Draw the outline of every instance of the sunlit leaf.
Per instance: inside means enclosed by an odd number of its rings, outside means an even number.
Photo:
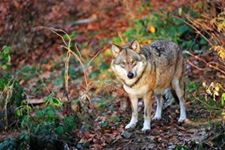
[[[221,96],[221,105],[224,106],[225,104],[225,94],[224,92]],[[225,115],[224,114],[224,116],[225,116]]]
[[[150,33],[155,33],[156,30],[154,26],[150,25],[147,27],[147,31]]]

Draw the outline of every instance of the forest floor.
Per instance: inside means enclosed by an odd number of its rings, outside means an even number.
[[[129,28],[135,28],[133,21],[144,17],[150,12],[156,13],[160,8],[170,12],[177,8],[186,4],[185,0],[172,2],[167,6],[164,1],[153,0],[151,6],[145,6],[139,1],[127,1],[121,2],[118,0],[108,1],[101,1],[93,0],[92,2],[86,1],[59,1],[51,2],[47,8],[44,2],[21,2],[13,1],[0,4],[4,17],[0,17],[0,32],[2,36],[0,39],[0,46],[5,45],[10,45],[13,51],[11,58],[12,73],[20,78],[19,83],[23,88],[25,92],[26,99],[32,107],[43,107],[43,98],[52,93],[63,102],[68,102],[68,99],[72,100],[72,110],[65,106],[61,115],[70,114],[75,114],[81,120],[76,123],[76,127],[69,135],[71,136],[70,140],[66,142],[70,148],[81,149],[176,149],[208,149],[217,147],[221,149],[225,148],[224,139],[225,128],[224,123],[224,108],[212,100],[206,101],[205,98],[208,97],[202,84],[206,80],[208,85],[211,82],[220,82],[224,87],[224,75],[222,79],[215,70],[208,69],[207,72],[191,65],[197,64],[194,56],[185,56],[185,63],[186,101],[188,121],[180,125],[177,120],[179,113],[179,106],[176,102],[164,110],[160,121],[152,121],[150,133],[145,134],[141,132],[141,128],[143,120],[143,105],[140,101],[139,120],[137,127],[132,131],[125,131],[124,128],[130,118],[131,112],[126,93],[122,89],[119,83],[115,79],[109,67],[112,57],[109,49],[113,38],[118,36],[121,40],[125,39],[123,33]],[[80,66],[79,62],[71,58],[71,62],[69,68],[69,92],[65,93],[64,81],[64,77],[66,55],[66,51],[62,49],[62,40],[56,35],[49,30],[42,27],[52,27],[65,30],[71,36],[72,42],[77,43],[84,63],[95,57],[93,64],[87,67],[88,81],[88,86],[84,80],[84,75]],[[16,137],[20,133],[19,129],[3,130],[0,136],[0,141],[8,137]],[[85,108],[84,113],[82,106],[76,104],[78,99],[85,94],[90,103]],[[203,59],[212,60],[209,56],[215,55],[210,52],[204,52],[205,55],[201,55]],[[18,17],[22,22],[17,21]]]

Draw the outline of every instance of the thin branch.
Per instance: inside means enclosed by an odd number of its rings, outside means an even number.
[[[213,65],[207,62],[203,59],[198,56],[195,55],[188,51],[185,51],[183,52],[191,56],[200,61],[204,63],[209,67],[214,69],[220,72],[225,75],[225,71],[216,66]],[[215,64],[215,63],[214,62],[214,64]],[[218,64],[217,63],[217,65],[218,65]]]
[[[191,65],[193,67],[201,71],[204,71],[204,69],[199,67],[191,62],[190,60],[187,60],[187,63]]]
[[[194,96],[195,100],[196,100],[205,105],[206,107],[215,111],[219,111],[223,109],[221,108],[219,108],[212,106],[199,98],[198,98]]]
[[[191,27],[195,30],[197,34],[201,35],[211,46],[213,46],[212,42],[204,35],[194,26],[188,22],[182,19],[184,22],[185,23]],[[193,23],[193,21],[189,18],[191,17],[189,17],[186,15],[185,14],[186,19],[191,22]],[[175,15],[173,15],[174,17],[181,20],[181,18]],[[206,32],[209,34],[207,31]]]
[[[84,64],[82,59],[82,55],[80,53],[78,48],[76,44],[75,45],[75,50],[76,50],[78,54],[77,54],[73,51],[71,49],[71,41],[72,41],[70,37],[66,32],[61,29],[58,29],[46,27],[43,27],[41,28],[45,28],[51,31],[61,38],[64,44],[65,45],[61,46],[67,50],[67,56],[65,62],[65,70],[64,75],[65,85],[65,89],[67,96],[68,99],[69,86],[68,85],[69,76],[68,72],[69,68],[69,63],[71,55],[75,57],[75,58],[80,64],[82,68],[82,71],[84,75],[83,77],[84,77],[85,86],[85,90],[88,90],[88,86],[89,86],[87,77],[87,72]],[[68,40],[68,43],[62,35],[57,32],[61,32],[65,34]]]
[[[69,69],[69,62],[71,55],[71,54],[68,50],[67,55],[65,62],[65,70],[64,74],[65,86],[66,93],[70,92],[69,91],[68,83],[69,77],[68,71]]]
[[[68,35],[66,32],[60,29],[51,28],[45,27],[57,35],[61,38],[65,46],[68,46],[67,42],[65,40],[62,35],[61,36],[58,32],[57,34],[57,30],[59,33],[59,31],[64,33],[64,34]]]
[[[77,52],[82,61],[83,61],[83,58],[78,47],[76,43],[75,44],[75,49]]]
[[[196,27],[184,20],[184,22],[195,30],[197,34],[201,35],[212,47],[213,45],[209,39],[199,31]],[[188,20],[189,21],[191,22],[190,18],[186,17]]]
[[[8,127],[8,111],[7,106],[8,108],[8,102],[9,104],[12,95],[14,83],[14,80],[10,86],[11,81],[10,83],[9,81],[9,83],[4,89],[2,93],[6,92],[4,93],[6,93],[6,97],[4,101],[5,101],[4,106],[4,119],[6,126],[5,124],[5,129],[9,128]]]
[[[94,58],[93,56],[89,62],[88,61],[88,66],[92,63],[101,52],[101,50],[97,52],[94,56]]]
[[[79,62],[82,68],[82,70],[84,74],[85,87],[86,86],[88,86],[87,75],[85,67],[82,61],[78,55],[69,48],[64,46],[62,46],[70,52],[68,53],[71,53]]]

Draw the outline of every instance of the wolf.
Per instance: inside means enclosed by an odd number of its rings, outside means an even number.
[[[163,99],[164,95],[170,91],[170,89],[175,91],[176,95],[179,100],[180,114],[178,122],[184,122],[186,119],[186,112],[184,96],[183,68],[183,60],[182,51],[176,43],[170,41],[162,40],[156,41],[151,44],[141,47],[138,41],[135,40],[122,46],[112,44],[111,51],[112,49],[113,58],[111,64],[112,71],[113,71],[118,79],[123,85],[124,90],[128,93],[131,103],[132,113],[130,122],[125,126],[125,129],[135,128],[138,121],[138,99],[143,99],[144,103],[144,121],[142,131],[145,132],[150,130],[152,105],[153,101],[152,98],[152,94],[156,98],[157,104],[156,112],[152,120],[160,120],[162,115]]]

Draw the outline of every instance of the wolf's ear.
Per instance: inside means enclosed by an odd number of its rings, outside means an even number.
[[[132,41],[130,46],[132,50],[136,51],[138,54],[140,51],[140,46],[138,41],[134,40],[135,41]]]
[[[111,49],[114,57],[117,57],[120,52],[121,52],[122,48],[119,46],[115,44],[112,44],[112,45]]]

